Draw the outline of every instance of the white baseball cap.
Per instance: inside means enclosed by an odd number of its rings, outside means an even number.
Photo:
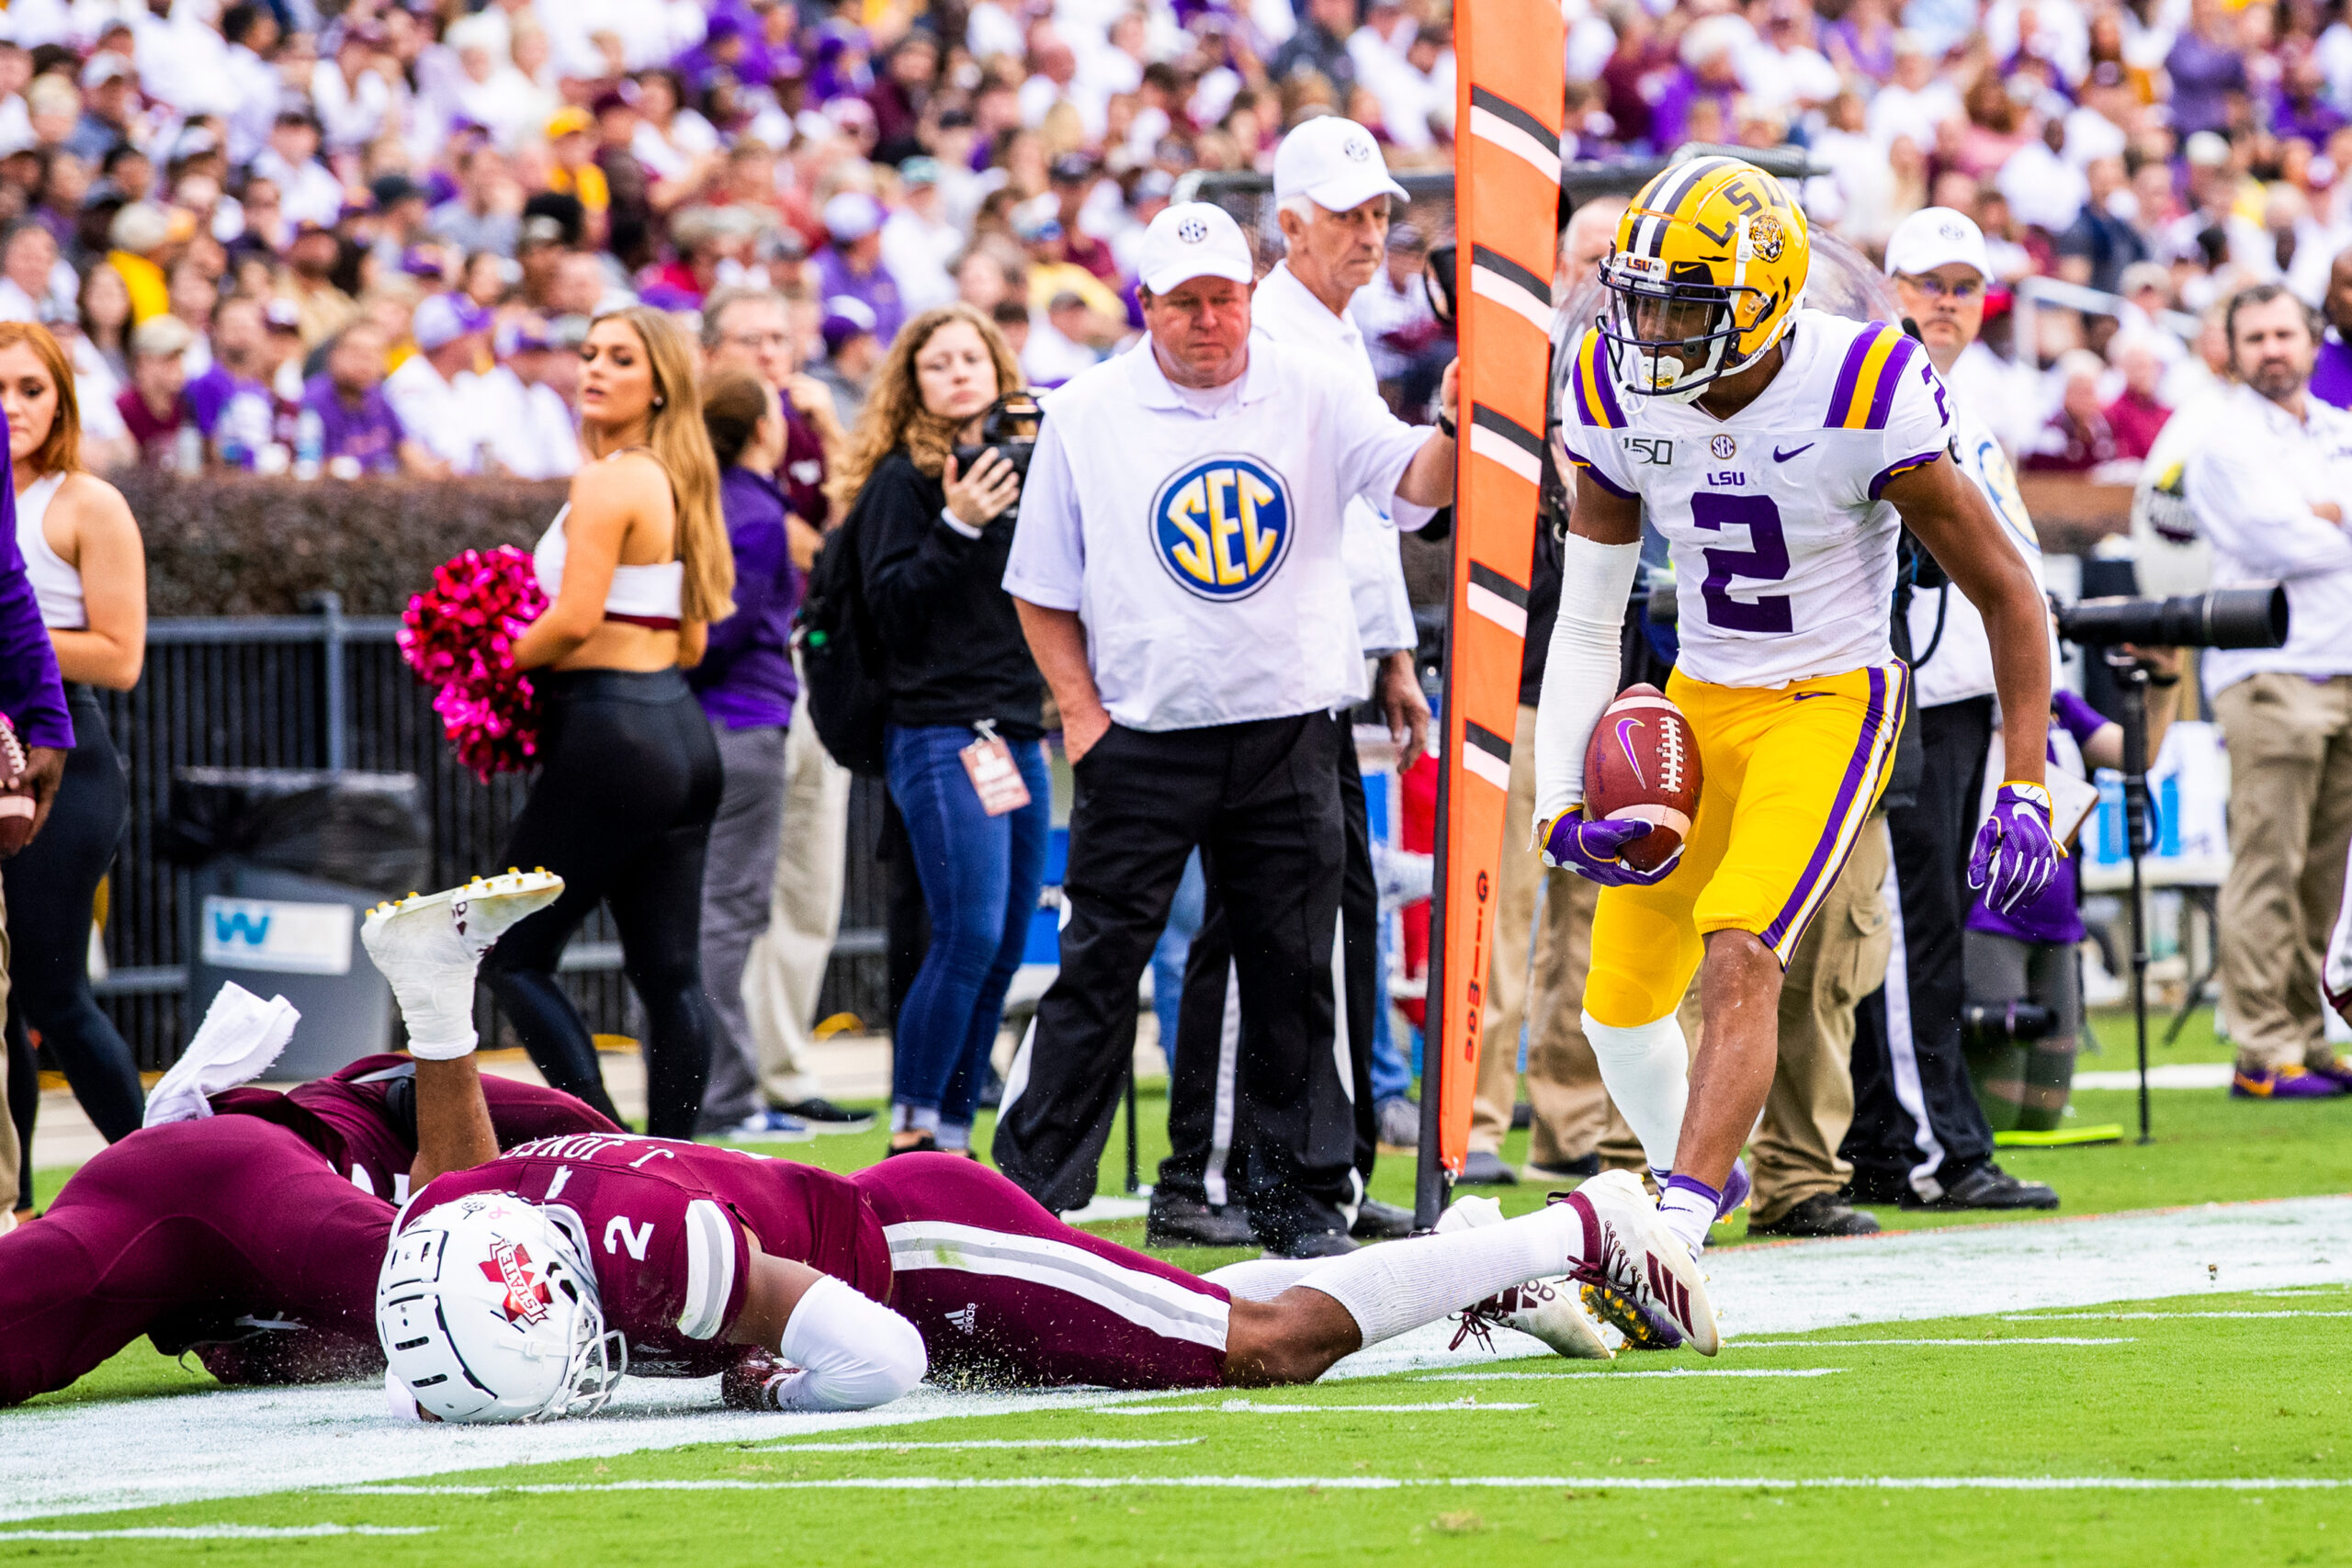
[[[1408,192],[1390,176],[1373,134],[1360,124],[1334,116],[1320,116],[1298,125],[1279,144],[1274,163],[1274,193],[1277,203],[1303,194],[1329,212],[1346,211],[1383,194],[1408,199]]]
[[[1913,213],[1895,228],[1886,244],[1884,265],[1887,275],[1922,276],[1946,265],[1957,263],[1969,266],[1988,281],[1993,274],[1984,240],[1979,226],[1966,215],[1951,208],[1928,207]]]
[[[1222,209],[1206,202],[1191,202],[1168,206],[1148,225],[1141,247],[1138,280],[1153,296],[1163,295],[1194,277],[1216,277],[1245,285],[1255,281],[1255,265],[1250,244],[1235,220]]]

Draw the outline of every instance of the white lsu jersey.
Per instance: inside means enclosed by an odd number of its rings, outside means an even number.
[[[1947,454],[1953,436],[1948,396],[1919,345],[1889,323],[1854,321],[1806,309],[1791,323],[1782,367],[1758,398],[1725,421],[1690,404],[1621,394],[1610,372],[1602,339],[1587,333],[1565,377],[1557,434],[1562,457],[1612,493],[1644,502],[1649,521],[1668,541],[1680,590],[1679,666],[1688,677],[1729,686],[1769,687],[1887,662],[1899,515],[1881,493],[1893,478]]]

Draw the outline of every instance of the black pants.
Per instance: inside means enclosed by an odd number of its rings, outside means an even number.
[[[12,1114],[21,1145],[24,1202],[31,1201],[32,1141],[39,1093],[31,1032],[51,1049],[85,1113],[110,1143],[140,1128],[144,1097],[131,1050],[94,999],[88,979],[88,946],[95,894],[115,859],[130,812],[127,777],[94,693],[79,685],[69,690],[75,739],[51,816],[36,841],[0,870],[10,910],[7,1027]]]
[[[1248,1190],[1249,1151],[1244,1131],[1257,1123],[1252,1109],[1240,1103],[1237,1089],[1240,1055],[1252,1046],[1232,983],[1232,950],[1222,902],[1213,890],[1188,953],[1177,1039],[1170,1055],[1170,1076],[1169,1125],[1172,1152],[1159,1166],[1158,1187],[1193,1201],[1224,1204]],[[1334,719],[1340,803],[1347,846],[1340,902],[1344,1016],[1351,1055],[1351,1088],[1356,1124],[1355,1169],[1368,1184],[1377,1150],[1376,1119],[1371,1095],[1370,1068],[1377,999],[1378,901],[1363,785],[1347,715]]]
[[[1973,1088],[1960,1032],[1964,993],[1962,931],[1971,898],[1964,874],[1976,827],[1992,727],[1992,698],[1984,697],[1919,709],[1924,761],[1917,805],[1887,812],[1898,891],[1898,938],[1883,999],[1859,1009],[1852,1065],[1856,1112],[1841,1153],[1854,1164],[1854,1191],[1868,1201],[1895,1201],[1906,1189],[1929,1201],[1991,1156],[1992,1136]]]
[[[1048,1209],[1065,1213],[1091,1201],[1133,1042],[1138,982],[1162,929],[1191,850],[1200,847],[1208,886],[1224,907],[1251,1048],[1242,1054],[1238,1090],[1252,1108],[1249,1208],[1260,1235],[1275,1238],[1344,1225],[1341,1205],[1353,1201],[1356,1124],[1334,1046],[1336,1018],[1332,968],[1345,850],[1334,751],[1338,729],[1325,714],[1154,734],[1114,726],[1076,766],[1059,975],[1040,1004],[1035,1028],[1012,1073],[992,1150],[1001,1169]]]
[[[562,897],[508,932],[484,961],[484,976],[547,1081],[619,1121],[603,1084],[592,1036],[557,979],[557,963],[572,935],[600,902],[608,903],[620,939],[624,970],[648,1016],[648,1133],[658,1137],[692,1138],[709,1067],[716,1023],[702,991],[699,969],[700,906],[707,840],[722,791],[722,768],[707,720],[679,671],[650,672],[584,670],[534,678],[548,705],[540,736],[543,768],[514,825],[502,864],[546,868],[566,878]]]

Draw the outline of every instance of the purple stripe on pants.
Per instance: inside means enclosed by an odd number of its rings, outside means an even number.
[[[1860,792],[1871,777],[1871,760],[1890,706],[1899,718],[1902,687],[1900,673],[1890,691],[1886,669],[1871,667],[1871,693],[1858,743],[1827,819],[1827,826],[1790,899],[1760,937],[1765,945],[1777,949],[1792,926],[1801,923],[1801,914],[1816,886],[1835,874],[1844,860],[1838,848],[1842,827]]]

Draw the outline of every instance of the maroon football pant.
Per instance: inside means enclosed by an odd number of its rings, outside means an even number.
[[[361,1374],[380,1362],[374,1327],[374,1289],[395,1210],[336,1174],[316,1149],[289,1130],[249,1115],[223,1115],[142,1130],[101,1152],[74,1176],[43,1216],[0,1238],[0,1406],[67,1386],[144,1333],[171,1351],[216,1331],[233,1334],[239,1315],[301,1324],[307,1334],[262,1336],[301,1346],[294,1359],[226,1352],[214,1371],[260,1381]]]
[[[1080,1384],[1118,1388],[1212,1387],[1221,1383],[1229,1297],[1225,1290],[1170,1265],[1065,1224],[1003,1176],[976,1162],[944,1153],[895,1156],[854,1176],[885,1229],[894,1274],[892,1306],[916,1325],[925,1343],[934,1380],[950,1383],[1037,1386]]]

